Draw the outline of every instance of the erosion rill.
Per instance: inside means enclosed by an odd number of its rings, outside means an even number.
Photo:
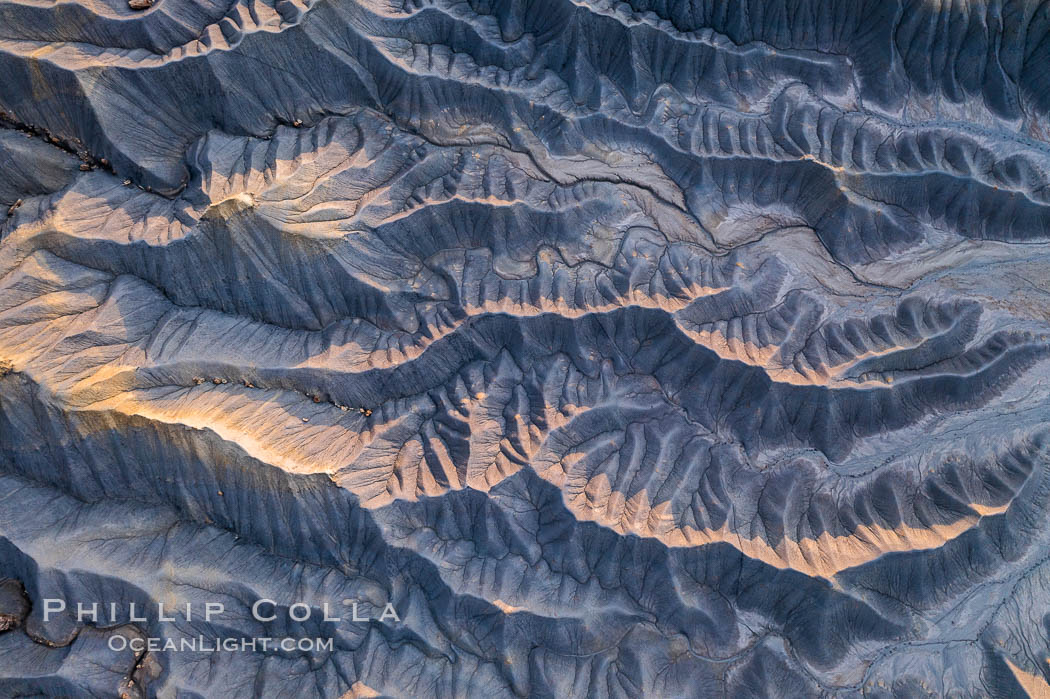
[[[802,697],[1050,697],[1050,10],[1035,0],[222,0],[0,0],[0,697]]]

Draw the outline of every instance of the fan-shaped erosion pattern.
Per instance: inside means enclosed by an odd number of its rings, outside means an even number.
[[[1040,2],[899,0],[498,0],[159,0],[142,10],[118,0],[0,0],[0,696],[314,697],[1049,696],[1050,683],[1050,11]],[[314,647],[183,650],[114,644],[114,639],[323,639]],[[215,619],[170,610],[222,603]],[[76,602],[103,612],[77,618]]]

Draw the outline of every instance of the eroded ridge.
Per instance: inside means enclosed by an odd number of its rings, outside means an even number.
[[[1037,4],[896,2],[742,3],[552,0],[537,2],[173,2],[136,11],[121,1],[0,2],[0,530],[0,694],[163,696],[1040,696],[1050,691],[1049,531],[1050,177],[1049,17]],[[208,654],[109,650],[113,635],[176,638],[276,635],[329,638],[328,649]],[[220,622],[162,618],[155,603],[218,601],[233,613]],[[109,621],[78,620],[71,610],[44,621],[44,599],[123,604]],[[250,607],[264,597],[282,611],[306,603],[314,620],[261,623]],[[147,609],[146,620],[131,618],[125,601]]]

